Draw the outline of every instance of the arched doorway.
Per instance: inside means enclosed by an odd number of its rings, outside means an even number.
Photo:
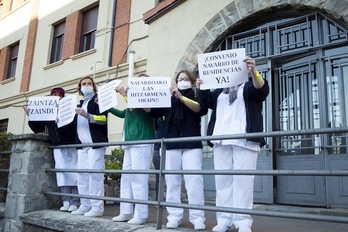
[[[332,127],[347,126],[348,90],[348,27],[321,13],[310,13],[306,15],[302,14],[292,14],[287,19],[285,13],[280,17],[273,17],[251,28],[235,31],[231,31],[214,50],[224,50],[245,47],[247,55],[252,57],[257,61],[259,72],[270,82],[272,91],[264,106],[264,128],[268,131],[282,131]],[[268,144],[261,152],[258,163],[258,169],[311,170],[331,170],[348,169],[348,158],[346,146],[346,134],[334,135],[317,135],[284,137],[272,139],[268,138]],[[298,176],[284,176],[276,177],[258,176],[255,180],[255,202],[334,207],[348,207],[348,181],[344,177]]]

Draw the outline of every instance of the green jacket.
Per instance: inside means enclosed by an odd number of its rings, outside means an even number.
[[[124,137],[125,141],[144,140],[154,139],[155,137],[155,129],[154,122],[153,118],[148,115],[143,109],[134,109],[132,112],[130,109],[120,110],[113,108],[112,108],[108,111],[119,118],[124,118]]]

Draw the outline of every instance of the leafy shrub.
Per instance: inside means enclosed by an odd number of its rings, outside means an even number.
[[[112,150],[111,151],[111,155],[105,157],[105,169],[114,170],[122,170],[123,159],[124,155],[124,150],[120,147],[119,147]],[[120,181],[121,175],[122,174],[116,173],[105,173],[105,178],[111,178],[109,179]]]
[[[8,133],[3,131],[1,132],[0,133],[0,151],[10,151],[13,143],[8,140],[8,137],[12,135],[12,133]],[[10,165],[10,154],[0,154],[0,169],[9,169]],[[8,181],[8,177],[9,173],[7,172],[0,172],[0,187],[7,187]]]
[[[0,133],[0,151],[7,151],[11,150],[12,143],[9,140],[8,142],[8,137],[14,134],[10,133],[9,133],[2,131]]]

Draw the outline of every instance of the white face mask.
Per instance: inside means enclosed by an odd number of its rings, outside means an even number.
[[[184,81],[179,81],[177,85],[178,89],[183,90],[191,88],[191,83],[189,81],[183,80]]]
[[[86,96],[87,96],[93,93],[94,93],[94,91],[92,86],[83,86],[81,87],[81,91],[85,97]]]

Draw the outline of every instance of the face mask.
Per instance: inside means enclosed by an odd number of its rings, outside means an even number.
[[[178,89],[183,90],[191,88],[191,83],[188,81],[179,81],[177,85]]]
[[[94,93],[93,87],[91,86],[82,86],[81,88],[81,92],[82,92],[84,96],[90,95],[90,94]]]

